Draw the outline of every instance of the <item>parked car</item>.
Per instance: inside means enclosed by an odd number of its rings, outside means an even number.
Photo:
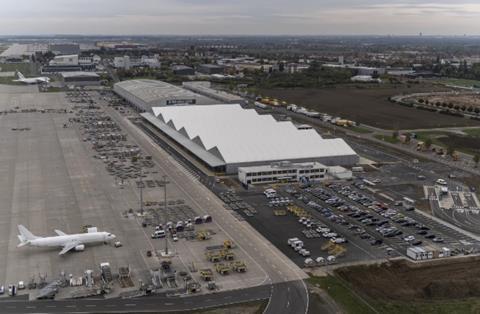
[[[381,245],[383,242],[383,240],[379,239],[375,239],[371,241],[370,240],[370,245],[374,246],[379,245]]]

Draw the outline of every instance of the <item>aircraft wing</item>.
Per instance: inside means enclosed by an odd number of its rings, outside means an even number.
[[[57,235],[59,236],[63,236],[67,235],[67,234],[60,230],[56,229],[54,230]]]
[[[60,252],[59,255],[63,255],[72,249],[76,247],[76,246],[81,244],[80,242],[76,241],[73,241],[66,243],[63,248]]]

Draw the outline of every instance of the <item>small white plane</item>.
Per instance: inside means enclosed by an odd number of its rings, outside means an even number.
[[[21,82],[27,84],[43,84],[48,83],[50,82],[50,78],[46,77],[37,77],[25,78],[23,74],[21,72],[17,71],[18,79],[13,81],[16,82]]]
[[[59,230],[54,230],[57,236],[45,237],[39,237],[32,234],[27,228],[20,224],[18,228],[20,235],[18,235],[20,242],[17,247],[22,247],[26,245],[40,247],[63,247],[59,254],[59,255],[63,255],[71,250],[82,251],[85,249],[85,244],[92,243],[107,242],[117,238],[114,234],[106,232],[91,232],[76,234],[67,234]]]

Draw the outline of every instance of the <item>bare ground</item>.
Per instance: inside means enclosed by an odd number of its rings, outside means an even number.
[[[260,90],[261,95],[275,98],[306,107],[310,109],[353,120],[362,123],[385,129],[410,129],[461,126],[480,126],[480,121],[478,121],[415,109],[390,102],[388,98],[395,95],[440,90],[436,85],[422,85],[409,88],[405,86],[384,86],[360,88],[345,86],[335,88],[313,89],[304,88],[294,89],[276,89]]]

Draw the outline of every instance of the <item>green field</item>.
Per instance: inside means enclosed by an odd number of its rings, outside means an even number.
[[[465,129],[462,131],[472,137],[480,137],[480,128],[473,128],[471,129]]]
[[[367,314],[376,313],[369,306],[353,293],[351,289],[346,286],[340,279],[335,276],[329,276],[323,277],[311,277],[307,280],[310,284],[318,286],[327,292],[335,301],[337,303],[348,313],[363,314]]]
[[[445,78],[447,79],[442,79],[435,81],[437,82],[446,85],[450,85],[464,87],[470,88],[471,87],[480,87],[480,81],[475,80],[461,79],[449,78]]]
[[[392,144],[396,144],[400,142],[398,138],[395,138],[390,135],[376,134],[374,136],[375,138]]]
[[[352,127],[348,127],[348,129],[354,132],[364,134],[372,133],[372,131],[366,128],[359,126],[354,126]]]
[[[469,154],[476,154],[480,153],[480,128],[473,128],[471,129],[463,129],[462,132],[465,133],[464,135],[452,132],[444,131],[433,131],[417,132],[417,139],[421,141],[425,141],[430,138],[433,144],[445,148],[452,146],[455,150]]]

